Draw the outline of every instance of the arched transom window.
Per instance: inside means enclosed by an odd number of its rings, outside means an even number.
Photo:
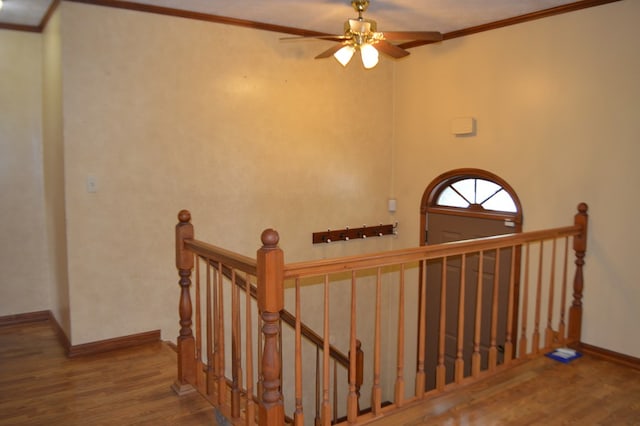
[[[477,178],[465,178],[455,181],[450,181],[439,193],[435,201],[435,205],[446,207],[469,208],[476,208],[480,207],[485,210],[515,213],[517,212],[517,206],[513,199],[507,190],[499,184],[485,179]]]
[[[489,224],[485,221],[503,221],[505,226],[513,228],[513,232],[521,232],[523,216],[521,203],[516,193],[508,182],[491,172],[485,170],[473,168],[460,168],[443,173],[437,177],[428,185],[423,194],[420,207],[421,223],[420,240],[422,245],[427,242],[426,235],[428,218],[442,218],[442,216],[451,216],[464,217],[472,219],[483,219],[483,226]]]

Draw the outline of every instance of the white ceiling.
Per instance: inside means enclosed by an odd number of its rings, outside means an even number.
[[[20,25],[36,27],[39,25],[53,0],[3,0],[3,6],[0,10],[0,23],[7,24]]]
[[[576,2],[576,0],[372,0],[365,17],[376,20],[380,31],[397,31],[420,30],[438,31],[445,33],[468,28]],[[332,34],[342,34],[344,21],[357,15],[352,8],[349,0],[137,0],[133,2],[113,1],[114,4],[134,3],[178,9],[203,13]],[[54,0],[4,0],[4,6],[0,11],[0,28],[5,24],[32,27],[38,27]],[[109,3],[109,1],[99,0],[94,3]]]
[[[379,30],[430,30],[444,33],[530,12],[572,2],[573,0],[372,0],[365,16],[377,21]],[[225,16],[334,34],[342,34],[344,20],[357,16],[350,4],[350,0],[226,0],[137,0],[141,3],[152,4],[185,9]]]

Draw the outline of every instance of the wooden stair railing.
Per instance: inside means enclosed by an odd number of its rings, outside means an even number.
[[[251,284],[251,278],[259,282],[261,278],[258,263],[262,258],[259,250],[257,261],[194,239],[193,225],[188,211],[181,211],[176,229],[176,247],[178,272],[181,278],[180,318],[181,330],[178,342],[179,361],[178,378],[173,386],[176,393],[181,394],[197,389],[215,405],[221,408],[224,414],[235,420],[241,418],[240,407],[247,405],[245,417],[252,418],[252,402],[264,401],[264,396],[268,398],[258,414],[259,418],[270,418],[275,409],[277,417],[281,398],[274,399],[274,392],[279,391],[281,384],[264,366],[273,362],[274,351],[272,339],[276,335],[276,349],[281,347],[280,320],[299,330],[301,337],[324,350],[325,344],[323,338],[285,309],[280,309],[277,321],[272,311],[268,316],[259,304],[272,308],[277,307],[278,300],[267,301],[267,291],[260,296],[258,286]],[[250,379],[246,379],[244,387],[241,382],[243,374],[239,324],[239,292],[251,295],[245,301],[245,313],[251,315],[250,299],[258,301],[262,334],[258,336],[259,343],[258,388],[259,397],[249,397],[253,392]],[[224,322],[222,283],[223,279],[233,284],[230,307],[232,311],[231,378],[225,378],[224,341]],[[350,358],[329,344],[329,355],[334,364],[334,370],[339,366],[349,370]],[[273,232],[265,232],[263,239],[262,257],[267,258],[280,250],[269,246],[270,238],[278,238]],[[206,278],[205,291],[200,291],[201,264],[206,264],[205,271]],[[246,316],[246,349],[251,341],[250,317]],[[244,363],[247,377],[253,377],[251,356],[249,352],[249,359]],[[285,417],[288,423],[302,424],[303,416],[299,414],[293,418]],[[361,347],[354,357],[360,370],[363,357]],[[195,270],[195,286],[191,281],[191,270]],[[230,387],[230,396],[226,396],[225,387]],[[338,413],[334,412],[334,419],[338,419]],[[359,391],[361,382],[355,384]],[[195,303],[191,297],[193,291]],[[192,310],[195,304],[195,316]],[[195,334],[191,329],[195,325]],[[246,404],[240,400],[248,400]]]
[[[205,350],[214,362],[201,363],[202,352],[192,332],[192,310],[189,288],[194,253],[232,268],[230,279],[223,276],[220,266],[211,279],[207,268],[207,300],[223,301],[222,279],[230,280],[237,289],[236,276],[245,273],[245,291],[250,294],[250,275],[257,281],[258,328],[258,425],[285,424],[284,395],[292,391],[282,387],[282,356],[293,354],[295,367],[295,407],[292,421],[299,425],[304,423],[302,365],[300,309],[302,297],[301,281],[310,278],[321,281],[322,300],[316,300],[322,322],[322,374],[318,424],[329,425],[335,421],[336,392],[331,399],[329,294],[334,285],[344,285],[350,275],[351,302],[348,332],[350,353],[356,353],[358,324],[371,325],[367,339],[374,349],[364,373],[356,370],[356,356],[350,356],[346,397],[346,422],[358,425],[430,396],[477,381],[559,346],[579,345],[581,336],[583,271],[587,237],[587,205],[581,202],[572,226],[356,256],[285,264],[276,231],[268,230],[262,233],[262,246],[254,260],[194,240],[187,213],[181,212],[176,232],[177,265],[180,278],[180,320],[177,391],[211,382],[219,407],[224,403],[224,348],[215,346]],[[279,339],[285,280],[295,284],[295,347],[285,347]],[[196,323],[206,317],[205,333],[216,343],[225,329],[223,305],[204,315],[196,304]],[[505,314],[498,314],[499,264],[504,250],[512,254]],[[252,342],[243,349],[235,342],[233,359],[245,352],[245,384],[240,391],[252,396]],[[456,281],[446,281],[450,263],[455,261],[463,269],[474,270],[468,263],[470,258],[479,258],[479,274],[469,281],[462,273]],[[367,414],[358,410],[357,374],[369,379],[363,391],[371,396],[371,410]],[[491,283],[483,284],[482,259],[494,258],[494,276]],[[438,332],[436,346],[427,348],[425,336],[428,321]],[[425,308],[428,297],[438,301],[437,318],[427,318]],[[252,318],[246,296],[246,342],[251,342]],[[250,424],[254,420],[250,396],[246,401],[244,421]],[[489,328],[489,347],[482,347],[480,323]],[[437,281],[427,281],[428,271],[433,271],[433,260],[439,261]],[[370,296],[371,310],[359,312],[357,302]],[[382,288],[397,292],[397,299],[382,301]],[[427,350],[437,358],[433,371],[425,362]],[[397,318],[397,327],[383,327],[382,317]],[[238,297],[232,295],[232,317],[239,316]],[[239,325],[228,326],[234,335],[233,342],[240,341]],[[456,349],[451,354],[445,343],[446,330]],[[405,364],[406,354],[416,353],[416,365]],[[418,290],[415,298],[405,294],[410,283]],[[236,361],[233,368],[234,381],[243,374]],[[571,241],[576,260],[570,265],[568,253]],[[428,389],[426,378],[435,377],[435,387]],[[469,288],[477,290],[476,297],[465,297]],[[409,313],[409,302],[418,306],[417,312]],[[473,305],[473,314],[466,314],[463,306]],[[568,276],[573,267],[573,285],[571,289]],[[207,368],[205,378],[199,377],[204,364]],[[417,329],[405,328],[416,319]],[[498,336],[498,327],[505,328],[504,336]],[[394,401],[386,406],[382,400]],[[469,344],[473,352],[467,355]]]
[[[296,321],[301,315],[295,315],[283,308],[280,313],[280,319],[286,324],[295,330],[299,326],[299,333],[301,337],[311,342],[315,347],[319,349],[324,347],[324,339],[303,322]],[[363,375],[364,353],[360,340],[356,339],[355,361],[357,366],[355,367],[356,375],[354,381],[356,395],[359,397],[357,402],[358,412],[361,412],[359,399],[360,391],[363,381]],[[334,346],[329,344],[329,356],[335,365],[340,365],[348,371],[350,366],[351,351],[348,356],[341,352]],[[241,277],[235,277],[235,283],[239,288],[244,289],[249,288],[249,293],[252,298],[257,300],[257,287],[247,282]],[[233,270],[223,264],[222,269],[222,274],[229,280],[233,280]],[[334,403],[334,411],[333,415],[334,422],[339,419]],[[219,268],[215,262],[211,262],[211,266],[215,269]],[[297,422],[302,424],[302,415],[299,413],[297,418],[301,420]],[[334,399],[337,395],[334,388]],[[334,366],[334,372],[337,370]]]

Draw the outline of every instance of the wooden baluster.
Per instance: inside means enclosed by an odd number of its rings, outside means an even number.
[[[258,368],[257,377],[258,378],[257,385],[257,389],[258,403],[260,400],[264,392],[262,367],[263,363],[263,353],[264,349],[263,338],[263,334],[261,331],[263,327],[263,322],[259,306],[258,305],[257,326],[257,330],[260,330],[257,334],[257,370]],[[259,413],[259,406],[258,411]]]
[[[219,346],[220,336],[219,332],[220,330],[218,325],[219,319],[218,311],[220,303],[218,300],[218,293],[217,289],[219,280],[219,273],[218,269],[222,266],[218,262],[215,266],[211,265],[215,269],[212,273],[211,292],[210,300],[211,306],[209,317],[211,318],[212,336],[214,337],[211,339],[212,345],[212,351],[213,369],[208,380],[208,385],[210,389],[209,394],[216,394],[216,401],[217,401],[219,377],[221,373],[220,362],[220,353]]]
[[[494,276],[492,300],[492,317],[491,321],[490,344],[488,355],[488,366],[489,370],[494,370],[497,365],[497,336],[498,314],[500,271],[500,249],[496,249],[496,253],[494,269]]]
[[[361,394],[361,388],[363,384],[364,380],[364,352],[362,349],[362,343],[359,339],[356,342],[356,385],[357,405],[357,409],[358,415],[360,412],[360,404],[359,402]]]
[[[180,291],[179,307],[180,329],[177,341],[178,359],[177,378],[171,388],[179,395],[194,391],[192,384],[195,383],[196,371],[195,342],[191,327],[192,323],[192,304],[190,294],[191,278],[191,271],[194,266],[194,256],[184,245],[184,240],[194,239],[194,228],[190,222],[191,216],[187,210],[181,210],[178,215],[179,222],[175,227],[176,243],[176,266],[178,270]]]
[[[196,364],[195,383],[195,387],[199,389],[201,388],[203,378],[202,376],[203,368],[202,364],[203,360],[202,353],[202,335],[201,312],[201,306],[202,302],[201,293],[200,266],[200,257],[194,253],[195,284],[191,284],[194,286],[195,300],[195,354]]]
[[[299,278],[296,278],[295,283],[295,402],[294,425],[297,426],[304,426],[304,419],[302,399],[302,385],[303,381],[302,374],[302,351],[301,328],[301,311],[300,288],[300,282]]]
[[[540,350],[539,343],[540,337],[539,326],[540,320],[541,300],[542,282],[543,260],[544,247],[544,243],[541,239],[540,243],[538,265],[538,270],[536,290],[535,312],[534,325],[534,330],[532,336],[532,353],[537,354]]]
[[[398,327],[397,332],[397,370],[395,388],[395,403],[398,408],[402,407],[404,400],[404,388],[405,384],[404,375],[404,339],[405,329],[404,325],[405,317],[405,289],[405,266],[403,263],[400,268],[399,287]]]
[[[321,409],[321,397],[322,389],[321,391],[320,362],[320,347],[316,345],[316,349],[315,384],[315,411],[314,426],[322,426]]]
[[[278,246],[279,237],[276,231],[269,229],[263,232],[261,238],[263,245],[257,253],[258,304],[263,322],[262,331],[264,338],[264,345],[262,357],[262,382],[263,392],[259,401],[259,426],[284,425],[284,411],[280,389],[281,381],[281,368],[278,341],[278,334],[280,318],[279,312],[284,308],[284,292],[283,285],[284,263],[284,256],[282,251]]]
[[[480,250],[479,255],[478,276],[477,280],[476,301],[475,319],[474,338],[474,348],[472,358],[472,377],[478,378],[481,370],[481,359],[480,344],[481,340],[482,304],[483,280],[484,252]]]
[[[458,320],[457,339],[457,349],[454,372],[455,378],[455,382],[458,383],[462,382],[464,375],[464,361],[463,357],[464,343],[465,300],[466,268],[466,254],[463,253],[461,257],[461,264],[459,292]]]
[[[236,271],[232,268],[231,288],[232,306],[232,379],[231,402],[231,414],[233,418],[240,418],[240,385],[242,378],[241,351],[240,340],[241,340],[240,331],[240,321],[239,288],[236,281]]]
[[[200,260],[198,256],[194,254],[195,284],[195,322],[196,326],[195,337],[195,356],[197,361],[201,361],[202,341],[201,312],[201,299],[200,288],[201,284],[200,275]]]
[[[417,361],[417,369],[415,383],[415,394],[417,398],[422,399],[425,393],[425,386],[426,378],[425,374],[426,330],[426,276],[427,264],[426,260],[422,260],[420,268],[420,280],[419,287],[420,291],[419,300],[418,340]]]
[[[224,295],[223,291],[224,281],[223,269],[224,267],[222,263],[218,263],[218,269],[217,273],[218,277],[217,284],[217,293],[216,320],[218,337],[216,342],[217,346],[218,369],[216,374],[217,380],[217,388],[218,404],[223,407],[226,403],[227,395],[227,386],[225,374],[225,338],[224,315]]]
[[[329,307],[330,303],[329,296],[329,276],[325,274],[324,279],[324,307],[323,330],[323,376],[321,416],[322,425],[327,426],[331,424],[331,406],[329,398],[330,373],[329,369],[330,353],[330,312]]]
[[[445,355],[445,343],[446,321],[446,304],[447,270],[447,257],[442,257],[441,282],[441,291],[440,310],[439,329],[438,362],[436,368],[436,388],[439,390],[444,390],[446,376]]]
[[[282,338],[283,340],[282,327],[282,320],[278,321],[278,350],[280,361],[279,359],[279,364],[281,367],[280,381],[281,385],[280,386],[281,395],[283,391],[282,388],[283,376],[284,374],[282,370],[282,366],[284,365],[283,358],[283,345]],[[294,393],[295,395],[295,390]]]
[[[509,282],[508,298],[506,335],[504,349],[504,363],[507,364],[511,363],[513,356],[513,319],[516,305],[515,296],[516,259],[516,246],[512,246],[511,255],[510,277]]]
[[[206,376],[206,391],[207,395],[212,395],[215,390],[215,375],[217,371],[217,363],[216,356],[214,353],[214,345],[216,333],[214,332],[213,323],[212,296],[211,259],[205,259],[206,263],[206,289],[205,294],[206,296],[205,311],[206,316],[205,321],[207,341],[206,344],[207,357]]]
[[[253,354],[252,329],[251,296],[251,292],[250,275],[247,273],[245,277],[245,314],[246,318],[245,323],[245,333],[246,341],[245,345],[246,351],[246,399],[245,420],[247,426],[255,426],[255,410],[253,384]]]
[[[380,368],[381,360],[380,361],[381,342],[381,268],[377,267],[376,288],[375,314],[374,333],[374,358],[373,362],[374,370],[372,392],[372,412],[374,416],[378,416],[380,414],[382,399],[382,391],[380,383]]]
[[[333,412],[332,423],[337,423],[338,415],[338,385],[337,366],[337,362],[333,359],[333,385],[332,389],[333,395]]]
[[[528,310],[529,282],[530,246],[528,242],[525,247],[525,260],[524,283],[522,295],[522,301],[523,299],[522,308],[521,332],[518,351],[519,358],[524,358],[527,354],[527,347],[528,343],[526,333],[527,325]]]
[[[352,270],[351,279],[351,298],[350,321],[350,339],[349,362],[349,393],[347,401],[347,419],[349,423],[354,423],[356,420],[359,413],[359,396],[357,386],[357,356],[356,358],[357,345],[356,332],[357,334],[356,321],[357,316],[356,289],[356,272]]]
[[[552,245],[551,266],[550,272],[549,295],[547,315],[547,325],[545,331],[545,348],[551,348],[554,341],[554,333],[552,325],[553,317],[553,311],[555,287],[556,252],[557,240],[555,237],[552,241]]]
[[[560,319],[558,328],[559,342],[562,345],[564,345],[566,341],[565,317],[566,305],[566,294],[567,290],[568,270],[568,259],[569,241],[569,237],[565,237],[563,271],[562,286],[560,308]]]
[[[576,267],[575,271],[573,287],[573,301],[569,313],[568,338],[571,343],[579,343],[581,338],[582,312],[582,302],[584,283],[583,273],[584,259],[586,252],[587,243],[588,207],[586,203],[580,203],[578,207],[578,212],[575,216],[574,223],[583,229],[579,235],[574,236],[573,243],[576,258],[575,263]]]

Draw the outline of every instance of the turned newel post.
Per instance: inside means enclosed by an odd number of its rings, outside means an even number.
[[[172,387],[176,393],[183,394],[194,390],[191,384],[195,383],[196,364],[195,353],[195,342],[192,330],[192,304],[190,294],[191,278],[191,272],[194,266],[194,260],[193,253],[187,250],[183,241],[194,238],[194,231],[193,226],[190,222],[191,218],[190,212],[186,210],[181,210],[178,215],[179,222],[176,226],[176,265],[179,275],[180,297],[178,306],[180,330],[177,340],[178,362],[178,376]]]
[[[586,253],[588,216],[587,212],[588,206],[584,203],[578,204],[578,212],[575,216],[574,224],[580,226],[582,230],[578,235],[574,236],[573,245],[576,257],[575,262],[576,267],[573,286],[573,301],[569,311],[568,338],[570,342],[579,343],[581,338],[582,312],[582,302],[584,283],[583,274],[584,258]]]
[[[262,359],[262,394],[259,398],[259,426],[265,426],[284,425],[284,411],[282,403],[281,386],[281,359],[279,349],[280,312],[284,307],[284,293],[283,282],[284,256],[282,251],[278,246],[279,236],[275,230],[267,229],[262,233],[261,238],[263,246],[257,251],[257,284],[258,306],[263,321],[262,332],[264,336],[264,343]]]

